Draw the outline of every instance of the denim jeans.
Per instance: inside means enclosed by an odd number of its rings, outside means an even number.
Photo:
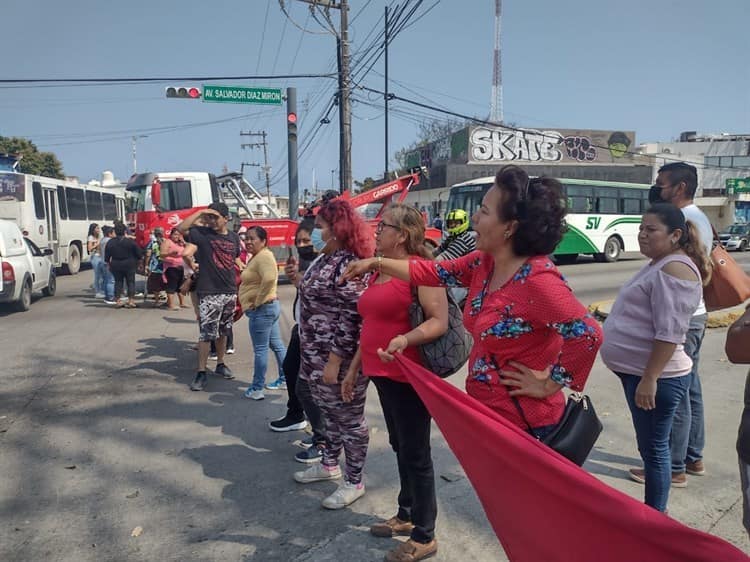
[[[102,278],[103,292],[105,295],[105,300],[111,301],[115,301],[115,281],[114,276],[105,262],[102,261],[100,266]]]
[[[692,370],[688,376],[688,390],[679,405],[675,413],[670,442],[672,472],[683,474],[686,470],[686,462],[694,462],[702,459],[705,442],[705,435],[704,414],[701,384],[698,371],[700,350],[706,327],[707,315],[701,315],[691,318],[688,331],[684,345],[684,350],[693,362]]]
[[[265,379],[268,363],[268,356],[269,346],[275,355],[279,371],[279,378],[284,380],[284,374],[282,366],[286,355],[286,348],[281,338],[279,325],[280,311],[280,305],[278,299],[268,303],[264,304],[253,310],[249,310],[245,313],[249,320],[249,331],[254,350],[254,369],[251,390],[262,390],[265,384]]]
[[[90,258],[90,262],[94,273],[94,283],[93,283],[95,292],[98,294],[104,293],[104,288],[103,284],[104,280],[102,269],[103,261],[102,257],[98,254],[91,254]]]
[[[652,410],[645,410],[638,407],[635,402],[636,388],[641,380],[640,376],[616,373],[620,378],[631,414],[636,435],[638,448],[644,463],[645,475],[645,503],[662,512],[666,510],[671,481],[671,465],[669,439],[675,411],[683,397],[688,393],[689,375],[658,379],[655,401],[656,407]]]

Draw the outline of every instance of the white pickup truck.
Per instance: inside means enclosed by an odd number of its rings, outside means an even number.
[[[53,296],[56,291],[56,278],[55,269],[48,256],[52,254],[52,250],[48,249],[42,250],[30,240],[24,237],[17,225],[13,222],[0,219],[0,303],[10,303],[16,310],[25,311],[30,308],[32,293],[40,291],[46,296]]]

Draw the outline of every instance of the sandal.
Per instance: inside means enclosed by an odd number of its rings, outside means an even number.
[[[138,307],[137,306],[136,303],[127,303],[125,306],[128,308],[134,309]]]
[[[174,311],[179,311],[180,309],[180,307],[169,307],[169,309],[167,310]]]

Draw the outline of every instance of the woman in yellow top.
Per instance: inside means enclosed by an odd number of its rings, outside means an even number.
[[[279,370],[278,379],[265,387],[272,389],[286,389],[285,377],[282,367],[286,354],[286,348],[281,338],[279,325],[280,305],[277,296],[278,272],[276,260],[273,254],[267,246],[268,242],[266,229],[255,225],[246,232],[246,248],[253,256],[241,274],[241,283],[239,289],[239,298],[242,308],[249,320],[249,331],[254,350],[254,364],[253,381],[244,393],[245,397],[255,400],[261,400],[265,397],[263,391],[268,363],[268,355],[269,347],[273,350]]]

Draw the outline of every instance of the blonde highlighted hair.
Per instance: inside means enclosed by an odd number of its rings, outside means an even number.
[[[425,225],[423,216],[417,209],[411,206],[399,203],[393,203],[386,209],[390,214],[393,225],[399,228],[406,239],[405,244],[405,250],[409,255],[418,256],[429,259],[433,258],[432,252],[425,244]]]

